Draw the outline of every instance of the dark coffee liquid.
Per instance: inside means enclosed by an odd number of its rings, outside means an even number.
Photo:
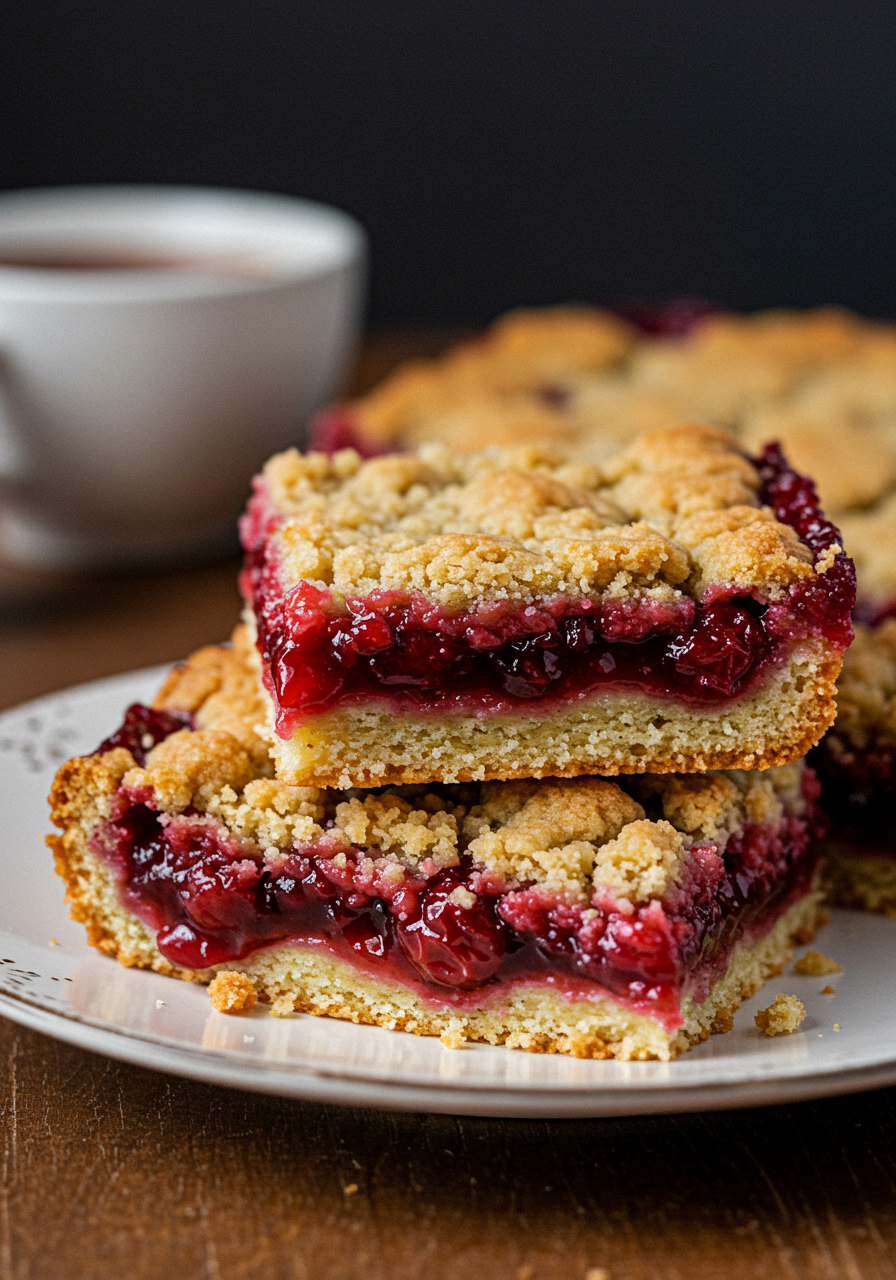
[[[103,271],[180,270],[194,272],[210,272],[229,275],[265,277],[276,274],[261,262],[246,255],[232,254],[184,256],[165,255],[126,250],[99,250],[60,247],[35,250],[0,250],[0,266],[50,271]]]

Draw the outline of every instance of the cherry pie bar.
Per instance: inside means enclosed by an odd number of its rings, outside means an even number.
[[[755,453],[769,440],[780,440],[796,466],[817,477],[824,506],[832,513],[865,506],[896,486],[896,325],[869,321],[835,308],[740,315],[708,313],[706,308],[672,304],[664,310],[636,313],[637,327],[610,313],[579,306],[513,312],[499,319],[486,333],[434,360],[407,363],[360,399],[324,410],[314,426],[312,445],[328,451],[352,445],[365,456],[437,442],[456,450],[478,450],[486,444],[551,443],[598,461],[642,432],[696,420],[731,428]]]
[[[356,452],[279,455],[266,464],[241,527],[247,559],[242,583],[256,630],[277,777],[292,785],[352,786],[767,767],[803,757],[834,719],[834,685],[850,638],[855,574],[808,481],[793,472],[775,447],[752,462],[722,429],[692,426],[650,433],[600,466],[531,447],[460,455],[438,447],[363,461]]]
[[[715,1031],[729,1029],[734,1008],[790,959],[794,942],[809,941],[818,921],[819,787],[802,760],[761,772],[509,781],[342,792],[289,785],[272,777],[266,744],[253,728],[261,712],[245,634],[236,634],[234,647],[203,649],[170,677],[152,707],[130,707],[122,727],[89,756],[69,761],[59,772],[51,799],[59,835],[50,838],[74,918],[86,924],[91,943],[122,962],[205,983],[219,973],[232,1007],[249,1007],[256,996],[280,1015],[299,1010],[432,1035],[456,1046],[466,1039],[586,1057],[669,1058]]]

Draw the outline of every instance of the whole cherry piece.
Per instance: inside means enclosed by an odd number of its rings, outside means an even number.
[[[445,986],[467,990],[479,987],[497,972],[507,947],[506,931],[489,900],[472,894],[458,871],[448,870],[438,874],[420,897],[418,913],[410,920],[396,921],[396,933],[404,954],[424,979]]]

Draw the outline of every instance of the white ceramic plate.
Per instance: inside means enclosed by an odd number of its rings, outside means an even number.
[[[437,1040],[308,1016],[274,1020],[261,1006],[248,1015],[229,1017],[211,1011],[205,988],[122,966],[88,948],[82,927],[70,922],[43,837],[49,826],[46,796],[55,770],[66,757],[91,750],[116,727],[128,702],[150,699],[164,672],[163,668],[116,677],[37,700],[0,716],[0,799],[3,814],[0,877],[0,1013],[46,1034],[129,1062],[198,1079],[263,1092],[334,1102],[412,1110],[524,1117],[618,1115],[754,1105],[842,1093],[896,1082],[896,984],[893,980],[896,920],[838,911],[819,945],[846,968],[830,980],[785,974],[741,1008],[732,1033],[716,1036],[673,1063],[590,1062],[475,1045],[452,1052]],[[799,995],[809,1014],[798,1033],[770,1041],[756,1033],[752,1015],[780,989]],[[820,994],[828,980],[837,988],[833,997]]]

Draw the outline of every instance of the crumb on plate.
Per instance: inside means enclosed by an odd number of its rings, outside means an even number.
[[[754,1019],[756,1025],[760,1032],[767,1036],[787,1035],[795,1031],[806,1017],[806,1009],[796,996],[778,993],[770,1006],[757,1012]]]
[[[817,977],[843,972],[843,967],[834,960],[814,949],[810,949],[794,963],[795,972],[801,975]]]
[[[220,971],[212,980],[208,989],[211,1003],[216,1011],[227,1014],[234,1014],[249,1010],[256,1004],[257,996],[252,983],[246,975],[236,971]]]

